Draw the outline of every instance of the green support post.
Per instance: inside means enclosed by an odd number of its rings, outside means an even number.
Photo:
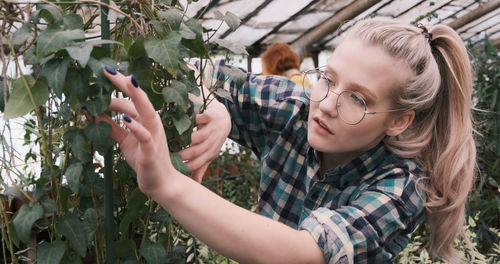
[[[105,232],[106,254],[106,263],[115,263],[114,248],[114,225],[113,202],[113,169],[112,171],[113,162],[112,147],[104,156],[104,183],[105,187],[104,194],[105,218]],[[108,13],[109,9],[105,6],[101,4],[101,39],[110,39],[110,27],[108,19]],[[110,48],[109,44],[105,44],[102,46],[110,52]],[[102,0],[101,3],[109,4],[109,0]]]

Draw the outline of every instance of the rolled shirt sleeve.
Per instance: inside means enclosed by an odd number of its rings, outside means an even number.
[[[312,211],[310,215],[303,220],[299,228],[309,232],[322,250],[328,263],[385,263],[390,261],[408,244],[410,235],[415,228],[422,214],[423,202],[416,189],[414,179],[407,180],[400,178],[382,180],[363,191],[354,199],[349,204],[333,210],[325,207],[320,207]]]

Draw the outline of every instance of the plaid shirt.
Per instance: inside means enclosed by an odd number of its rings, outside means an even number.
[[[307,124],[309,104],[301,87],[284,78],[276,76],[258,76],[248,73],[243,84],[238,84],[227,75],[230,66],[226,66],[223,61],[218,61],[213,71],[206,71],[211,78],[204,80],[221,87],[230,93],[232,101],[218,97],[226,106],[232,118],[232,129],[229,137],[237,142],[252,149],[262,162],[262,167],[259,194],[259,213],[295,228],[309,231],[322,250],[328,263],[378,263],[391,261],[409,242],[411,233],[423,217],[423,200],[417,191],[416,180],[421,174],[415,161],[395,157],[382,143],[346,164],[327,172],[323,178],[319,177],[320,162],[316,152],[307,142]]]

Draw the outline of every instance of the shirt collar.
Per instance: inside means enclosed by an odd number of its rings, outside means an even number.
[[[321,180],[318,176],[319,168],[319,153],[311,147],[309,153],[311,158],[315,159],[317,166],[316,175],[314,178],[319,182],[328,183],[340,188],[348,186],[360,181],[367,174],[374,169],[391,154],[389,150],[387,150],[384,143],[380,142],[379,144],[364,153],[358,157],[345,164],[339,166],[327,172]]]

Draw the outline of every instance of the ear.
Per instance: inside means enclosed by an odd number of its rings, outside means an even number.
[[[390,119],[386,130],[386,135],[394,137],[399,135],[405,131],[411,124],[413,121],[415,116],[415,112],[413,111],[408,111],[393,117]]]

